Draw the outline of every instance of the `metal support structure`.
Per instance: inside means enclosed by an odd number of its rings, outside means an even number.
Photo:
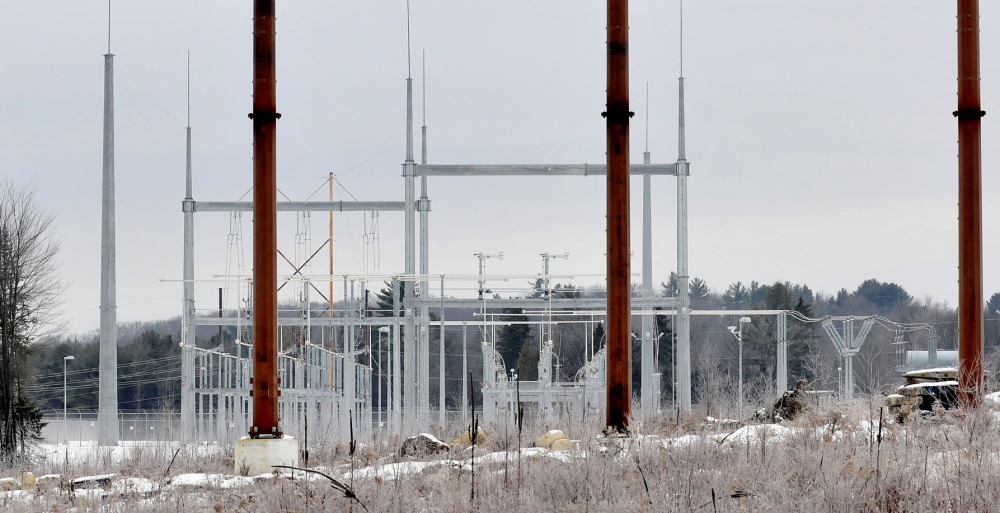
[[[680,48],[679,105],[678,112],[678,157],[675,166],[677,178],[677,279],[679,306],[677,316],[677,346],[676,350],[677,396],[677,407],[684,411],[690,411],[692,406],[692,390],[690,320],[691,315],[689,289],[688,248],[688,230],[687,181],[689,174],[689,164],[686,159],[685,112],[683,65],[683,5],[681,1]]]
[[[654,343],[654,316],[645,313],[641,318],[641,413],[644,418],[651,418],[659,409],[659,403],[655,400],[661,384],[657,378],[654,383],[654,375],[658,377],[658,364],[655,360]],[[652,222],[651,205],[652,201],[651,184],[651,179],[650,175],[644,175],[642,179],[643,187],[643,236],[642,267],[642,297],[646,299],[652,299],[653,295],[652,268]],[[650,164],[650,152],[646,150],[643,154],[644,165]]]
[[[405,211],[404,203],[395,201],[282,201],[276,203],[277,211],[312,212],[336,212]],[[253,210],[253,202],[230,202],[217,201],[213,202],[192,202],[192,212],[248,212]]]
[[[429,272],[429,219],[430,201],[428,197],[428,181],[426,176],[420,176],[421,194],[417,204],[417,210],[419,214],[419,244],[420,256],[419,260],[420,274],[425,277],[421,280],[420,290],[420,297],[430,299],[429,283],[426,277]],[[429,377],[429,349],[430,345],[429,336],[430,321],[428,308],[423,306],[420,310],[420,355],[426,355],[421,361],[422,375]],[[422,73],[422,87],[423,121],[421,129],[421,164],[426,166],[427,160],[426,92],[426,86],[425,73]],[[429,418],[429,386],[427,392],[421,396],[421,406],[425,418]],[[439,424],[443,426],[444,418],[443,408],[444,401],[440,401]],[[441,368],[443,370],[443,355]],[[443,296],[443,282],[442,284],[442,298]]]
[[[838,333],[833,324],[834,318],[827,318],[821,321],[821,326],[831,339],[843,359],[843,372],[844,370],[842,396],[843,400],[849,401],[853,399],[854,389],[853,357],[858,353],[863,345],[868,334],[875,323],[875,317],[856,318],[848,317],[842,319],[842,331]],[[864,320],[859,332],[855,333],[854,320]]]
[[[392,342],[392,380],[391,389],[392,425],[395,432],[402,432],[403,426],[403,414],[401,367],[400,323],[402,282],[398,280],[393,280],[392,284],[393,296],[393,327]]]
[[[738,321],[738,326],[729,326],[728,329],[734,336],[737,340],[738,344],[738,409],[737,411],[738,415],[742,415],[744,398],[743,356],[743,325],[753,321],[748,317],[741,317]]]
[[[546,305],[547,315],[547,321],[551,322],[551,316],[553,295],[549,273],[551,259],[569,259],[569,253],[557,254],[543,253],[539,255],[543,258],[543,272],[547,306]],[[540,327],[540,341],[543,345],[546,340],[552,340],[551,324],[546,325],[542,324]]]
[[[186,166],[185,173],[186,181],[185,196],[182,207],[184,221],[183,236],[183,275],[181,349],[182,364],[181,369],[181,430],[180,437],[182,441],[189,441],[193,435],[194,421],[194,368],[193,349],[196,345],[195,328],[193,321],[195,314],[194,283],[194,214],[192,156],[192,133],[190,125],[190,106],[188,106],[188,125],[186,129]],[[190,99],[190,77],[188,87],[188,96]]]
[[[627,433],[631,415],[632,384],[631,379],[631,317],[630,300],[631,292],[629,212],[630,201],[629,142],[629,119],[632,114],[629,110],[628,0],[608,0],[607,43],[607,102],[605,111],[607,139],[607,375],[606,427],[610,430]]]
[[[394,289],[396,315],[391,321],[394,332],[390,340],[393,364],[389,394],[393,412],[392,427],[398,432],[427,428],[430,412],[429,308],[442,308],[440,380],[444,379],[445,333],[444,310],[465,301],[444,298],[444,290],[436,303],[430,297],[427,282],[429,258],[427,176],[547,176],[551,175],[608,176],[608,256],[609,272],[609,296],[623,301],[624,306],[610,307],[609,316],[623,319],[617,327],[609,320],[609,335],[623,339],[617,353],[610,348],[610,364],[605,353],[600,351],[600,387],[592,371],[588,380],[591,395],[605,388],[609,398],[613,388],[627,408],[608,408],[608,426],[625,432],[631,412],[631,314],[643,316],[643,411],[656,411],[656,363],[654,359],[654,307],[677,308],[681,353],[687,343],[687,371],[680,371],[687,384],[687,404],[690,408],[690,314],[687,279],[686,177],[689,172],[683,149],[683,81],[681,77],[680,150],[676,164],[650,164],[647,151],[642,165],[631,165],[628,160],[628,117],[627,0],[609,0],[608,53],[609,61],[608,144],[606,165],[427,165],[426,121],[422,129],[421,165],[414,162],[412,77],[407,78],[407,150],[403,169],[405,201],[395,202],[333,202],[286,202],[276,202],[273,171],[275,119],[279,118],[274,105],[273,2],[255,1],[255,9],[266,4],[272,16],[268,19],[255,16],[254,144],[255,190],[253,202],[195,202],[191,194],[190,145],[190,122],[188,129],[188,185],[183,207],[185,220],[184,305],[182,337],[182,384],[196,383],[195,328],[199,325],[230,325],[253,320],[248,312],[246,318],[209,320],[197,317],[194,309],[193,214],[199,211],[254,211],[254,270],[271,267],[259,247],[261,222],[259,193],[267,195],[272,217],[276,211],[403,211],[405,220],[404,271]],[[656,298],[652,291],[650,199],[650,175],[678,176],[678,270],[682,291],[676,298]],[[644,175],[644,212],[643,297],[631,300],[628,200],[629,175]],[[254,342],[265,338],[258,333],[270,301],[277,302],[277,295],[265,292],[267,281],[276,289],[277,275],[275,264],[271,280],[254,279],[254,330]],[[257,184],[262,132],[267,132],[272,169],[271,186]],[[263,19],[268,25],[270,75],[262,82],[257,74],[262,65],[257,59],[262,31],[257,26]],[[604,307],[617,302],[597,298],[549,299],[548,308]],[[193,406],[194,391],[182,389],[182,424],[188,434],[198,412]],[[535,299],[493,300],[485,296],[485,278],[480,280],[481,306],[500,307],[506,301],[523,302],[526,309],[540,305]],[[271,110],[258,110],[258,87],[269,87]],[[297,320],[274,317],[274,339],[279,325],[297,325]],[[262,384],[254,379],[254,426],[257,426],[257,391]],[[440,386],[438,402],[441,407],[439,422],[445,415],[444,386]],[[627,378],[627,383],[604,378],[606,366],[613,374]],[[351,360],[356,348],[344,341],[345,360]],[[315,319],[315,326],[339,325],[332,317],[328,319]],[[280,374],[267,389],[277,397]],[[415,176],[421,176],[421,198],[416,199]],[[257,378],[260,350],[254,349],[254,374]],[[420,274],[415,272],[419,239]],[[611,23],[614,8],[620,17],[618,24]],[[352,371],[341,367],[340,376],[347,378]],[[214,399],[199,392],[197,401]],[[343,330],[345,337],[352,328],[347,321]],[[276,264],[276,236],[273,251],[271,255]],[[357,320],[356,326],[368,325],[368,321]],[[597,401],[587,400],[593,409]],[[277,413],[272,427],[277,428]]]
[[[462,383],[462,401],[463,425],[467,424],[468,420],[467,414],[468,410],[468,392],[469,394],[468,383],[465,377],[468,373],[468,345],[468,327],[467,323],[463,322],[462,355],[462,376],[460,379]]]
[[[109,52],[105,54],[103,164],[101,261],[99,389],[98,439],[99,445],[116,445],[119,440],[117,375],[116,277],[115,200],[114,123],[113,55],[110,51],[110,39],[109,35]]]
[[[252,379],[253,419],[249,433],[251,437],[267,436],[280,438],[283,434],[279,424],[279,400],[277,306],[277,244],[276,121],[280,116],[276,109],[275,50],[275,0],[254,0],[254,32],[253,111],[251,116],[253,123],[253,184],[254,219],[253,226],[253,295],[254,305],[253,342],[253,375]]]
[[[425,420],[420,414],[420,406],[426,398],[420,394],[418,383],[422,379],[418,374],[419,356],[418,327],[415,321],[416,313],[413,304],[416,289],[414,279],[405,279],[403,283],[403,304],[405,324],[403,346],[404,355],[404,386],[403,395],[404,425],[423,431]],[[413,137],[412,78],[408,76],[406,83],[407,100],[406,157],[403,168],[405,194],[404,209],[404,240],[404,272],[408,275],[413,275],[416,271],[416,244],[414,172],[416,164],[413,159]]]
[[[446,420],[445,376],[445,353],[446,343],[445,320],[445,309],[443,305],[443,301],[445,296],[445,278],[442,274],[440,288],[440,298],[442,303],[439,310],[439,319],[440,323],[439,334],[439,367],[438,374],[439,380],[438,409],[438,425],[444,428]]]
[[[783,312],[776,316],[776,354],[777,358],[776,375],[776,396],[781,397],[788,388],[788,373],[787,350],[787,313]]]
[[[958,0],[958,105],[954,114],[958,120],[959,161],[958,165],[959,215],[959,303],[958,310],[960,398],[963,404],[974,408],[980,404],[985,386],[983,370],[983,297],[982,274],[982,202],[981,157],[981,122],[985,112],[981,110],[980,93],[979,21],[979,0]]]
[[[607,168],[606,164],[549,164],[527,165],[502,164],[488,165],[477,164],[459,165],[422,165],[416,167],[415,173],[420,176],[554,176],[607,176]],[[677,164],[632,164],[628,167],[630,175],[645,175],[672,176],[677,174]]]

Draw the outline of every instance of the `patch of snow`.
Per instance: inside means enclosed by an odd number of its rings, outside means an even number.
[[[122,441],[115,445],[109,446],[101,446],[93,441],[73,441],[66,443],[56,444],[44,443],[36,446],[36,455],[46,463],[54,465],[68,464],[73,465],[94,464],[106,462],[117,464],[140,455],[161,452],[169,456],[177,449],[182,447],[186,451],[198,456],[210,456],[222,453],[226,449],[216,442],[205,442],[186,444],[170,441]]]
[[[958,387],[958,382],[954,380],[950,380],[946,381],[941,381],[925,382],[902,386],[896,390],[908,390],[921,389],[929,387],[947,387],[949,386],[954,387]]]
[[[721,443],[743,443],[780,442],[784,441],[799,430],[794,428],[789,428],[776,424],[762,424],[756,425],[745,426],[726,436],[715,438]]]
[[[226,489],[235,488],[246,486],[253,484],[255,478],[242,476],[236,476],[221,474],[189,473],[176,476],[170,479],[169,487],[174,488],[178,487],[187,489],[210,488]]]
[[[32,491],[24,490],[12,490],[8,491],[0,492],[0,499],[16,501],[27,501],[32,499],[33,495]]]
[[[707,423],[715,423],[736,424],[740,424],[741,421],[733,419],[719,419],[709,416],[705,418]]]
[[[116,494],[122,495],[133,494],[149,494],[158,491],[159,487],[157,483],[149,479],[141,477],[129,477],[113,481],[111,487],[111,491]]]
[[[433,435],[428,433],[422,433],[417,436],[427,437],[425,438],[427,438],[434,442],[440,443],[441,444],[448,445]]]
[[[353,475],[355,479],[376,478],[387,480],[394,480],[400,477],[417,474],[428,468],[443,465],[453,464],[452,460],[437,460],[435,461],[407,461],[367,467],[343,474],[341,478],[346,479]]]
[[[674,448],[687,447],[706,442],[706,441],[711,439],[713,440],[725,436],[725,434],[705,435],[692,434],[690,435],[683,435],[678,437],[662,439],[660,443],[665,449]]]
[[[86,499],[93,500],[106,498],[109,495],[107,491],[99,488],[92,488],[90,489],[78,489],[73,491],[74,497],[81,499]]]
[[[578,450],[568,450],[564,451],[551,451],[543,455],[546,457],[552,458],[565,463],[585,458],[589,455],[586,451]]]
[[[955,367],[939,367],[937,368],[921,369],[907,372],[902,375],[904,377],[921,377],[925,375],[944,373],[951,372],[956,374],[957,370]]]

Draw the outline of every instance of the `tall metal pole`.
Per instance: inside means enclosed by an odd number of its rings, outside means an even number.
[[[279,401],[277,329],[277,239],[276,156],[276,121],[280,116],[276,110],[275,49],[275,0],[254,0],[254,35],[253,111],[250,116],[253,121],[254,156],[253,165],[254,205],[253,242],[254,338],[254,365],[252,389],[253,403],[253,422],[249,432],[251,437],[267,436],[279,438],[283,435],[278,419]]]
[[[417,350],[418,341],[421,337],[416,333],[415,313],[412,303],[415,293],[415,284],[413,276],[416,270],[416,238],[414,217],[415,183],[415,163],[413,159],[413,134],[412,79],[409,68],[410,64],[409,29],[409,3],[407,3],[407,52],[408,74],[406,81],[407,105],[406,134],[406,157],[403,167],[405,204],[404,209],[404,267],[406,276],[403,282],[403,312],[405,324],[403,350],[404,361],[403,422],[409,428],[423,429],[423,419],[418,419],[420,406],[426,398],[421,396],[418,390],[418,382],[422,377],[417,375],[418,361],[421,357]]]
[[[607,43],[607,109],[605,113],[607,136],[607,280],[608,284],[607,313],[607,398],[606,425],[610,431],[627,432],[631,414],[632,385],[631,380],[630,278],[629,187],[629,117],[633,114],[629,111],[628,0],[608,0]]]
[[[468,360],[467,345],[467,322],[463,322],[463,345],[462,354],[463,358],[462,371],[462,376],[461,380],[462,384],[462,399],[463,423],[467,422],[468,390],[468,385],[465,377],[468,373],[467,364]]]
[[[75,359],[73,355],[68,355],[64,357],[64,372],[63,401],[64,405],[63,412],[63,438],[68,444],[68,426],[67,403],[67,365],[69,360]]]
[[[419,290],[422,297],[429,299],[429,284],[427,277],[429,270],[429,246],[428,233],[429,229],[428,220],[430,203],[428,198],[427,177],[421,175],[421,194],[417,206],[419,213],[419,253],[421,281]],[[420,360],[420,374],[422,387],[419,392],[422,415],[426,422],[429,411],[429,363],[430,359],[429,346],[429,308],[422,307],[420,313],[420,348],[418,352]],[[427,161],[426,91],[425,71],[422,62],[422,73],[423,121],[421,129],[421,164],[426,165]],[[440,401],[442,411],[439,415],[439,424],[443,426],[443,415],[444,401]]]
[[[396,433],[401,433],[403,420],[401,394],[402,387],[401,382],[400,328],[399,318],[400,312],[400,298],[401,282],[395,279],[392,281],[393,295],[393,331],[391,343],[392,349],[392,373],[391,400],[392,422],[393,428]]]
[[[982,230],[981,157],[981,119],[986,113],[981,110],[980,95],[979,46],[979,0],[958,0],[958,107],[954,114],[958,119],[959,153],[958,177],[959,201],[959,362],[960,395],[963,404],[972,407],[978,406],[982,398],[984,383],[982,362],[983,356]]]
[[[644,313],[641,318],[641,405],[642,415],[646,418],[650,418],[659,410],[659,404],[654,403],[655,394],[654,390],[659,390],[660,382],[653,383],[653,377],[656,372],[657,364],[654,358],[654,320],[651,313]],[[652,281],[652,243],[651,198],[651,176],[643,175],[643,212],[642,293],[643,298],[649,299],[653,298]],[[651,161],[648,149],[648,85],[647,83],[646,112],[646,149],[643,154],[643,163],[648,165]]]
[[[99,389],[98,441],[100,445],[114,445],[119,441],[117,377],[116,277],[115,204],[114,136],[113,55],[110,51],[110,31],[109,27],[109,47],[105,59],[104,131],[103,164],[101,275]]]
[[[445,292],[444,275],[441,275],[440,294],[440,299],[441,303],[439,315],[440,324],[439,335],[439,389],[438,400],[439,404],[438,425],[443,428],[445,426],[446,418],[445,379],[445,350],[446,344],[444,298]]]
[[[689,174],[689,165],[686,159],[683,60],[683,4],[681,1],[680,58],[678,128],[678,158],[676,164],[677,190],[677,277],[678,297],[680,304],[676,318],[677,341],[675,371],[677,376],[677,405],[680,410],[690,411],[692,406],[690,323],[689,273],[688,266],[688,232],[687,181]]]
[[[420,295],[430,298],[430,284],[427,280],[427,275],[430,271],[430,242],[428,238],[428,219],[431,203],[427,196],[427,176],[420,176],[420,200],[417,204],[417,209],[420,213],[420,273],[422,277],[420,281]],[[420,375],[424,377],[421,381],[423,388],[420,392],[420,399],[423,413],[422,417],[426,419],[430,412],[430,309],[424,306],[420,312],[421,335],[420,342]],[[427,166],[427,89],[426,66],[424,57],[420,74],[422,82],[420,89],[423,107],[423,124],[420,128],[420,163]],[[442,383],[440,394],[440,411],[438,415],[438,424],[444,426],[444,387]],[[441,372],[444,372],[444,353],[442,349],[441,364]],[[444,290],[442,282],[441,298],[444,298]],[[443,324],[441,344],[444,346]],[[444,321],[444,310],[442,309],[442,321]],[[443,373],[440,381],[445,382]]]
[[[328,257],[329,263],[328,267],[330,278],[328,284],[328,296],[329,300],[328,309],[328,318],[334,318],[334,282],[333,278],[334,274],[334,215],[332,209],[329,213],[328,223],[329,239]],[[329,173],[328,183],[329,185],[329,201],[334,202],[334,186],[336,179],[334,173]],[[331,333],[329,350],[333,351],[335,349],[333,337],[334,330],[331,325]]]
[[[741,318],[738,324],[739,324],[739,332],[737,337],[738,341],[738,389],[738,415],[742,415],[744,395],[743,372],[743,336],[742,329],[743,323]]]
[[[195,311],[194,288],[194,220],[195,204],[193,198],[192,153],[192,133],[190,125],[190,72],[188,72],[188,121],[186,131],[186,167],[185,171],[186,183],[185,197],[182,206],[184,220],[183,239],[183,302],[181,344],[181,441],[187,441],[192,437],[194,424],[194,365],[195,330],[194,323]],[[191,60],[188,55],[188,67]]]

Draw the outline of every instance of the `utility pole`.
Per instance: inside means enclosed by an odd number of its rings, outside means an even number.
[[[298,442],[294,437],[283,438],[279,415],[280,379],[278,374],[277,255],[276,121],[282,116],[276,110],[275,0],[254,0],[253,37],[253,112],[249,115],[253,123],[253,302],[253,375],[251,379],[252,423],[247,437],[237,440],[234,453],[234,468],[237,475],[255,475],[272,471],[275,465],[298,466]],[[345,358],[345,368],[353,369],[353,358]]]
[[[281,438],[283,434],[279,425],[277,321],[277,234],[276,161],[276,122],[280,115],[276,111],[275,32],[275,0],[254,0],[254,35],[253,110],[250,117],[253,121],[253,147],[254,217],[253,228],[254,350],[252,386],[253,408],[252,426],[249,433],[252,438],[264,437]]]
[[[631,415],[632,384],[631,379],[630,276],[629,187],[630,176],[629,155],[629,119],[633,114],[629,109],[628,0],[608,0],[607,40],[607,103],[605,112],[607,137],[607,361],[607,398],[606,425],[608,430],[623,433],[627,432]]]
[[[958,327],[959,331],[959,391],[962,404],[975,408],[980,404],[985,384],[983,374],[983,322],[981,143],[981,118],[985,115],[980,102],[979,27],[979,0],[958,0],[958,105],[954,115],[958,120],[959,152],[958,178],[959,202],[959,285]]]

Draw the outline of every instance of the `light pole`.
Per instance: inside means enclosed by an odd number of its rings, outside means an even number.
[[[491,258],[496,258],[503,259],[503,252],[496,254],[488,254],[480,252],[473,255],[478,258],[479,264],[479,279],[478,300],[482,301],[481,318],[483,323],[482,327],[483,339],[484,343],[488,339],[487,335],[486,312],[486,295],[492,291],[485,289],[485,260]]]
[[[479,259],[479,283],[478,296],[479,300],[485,300],[484,292],[490,292],[484,289],[485,281],[485,260],[491,258],[496,258],[503,259],[503,252],[496,254],[488,254],[480,252],[473,255]]]
[[[736,338],[738,342],[738,395],[738,410],[742,415],[743,405],[743,398],[744,394],[743,387],[743,328],[743,324],[753,322],[749,317],[741,317],[738,322],[738,326],[729,326],[728,329]]]
[[[549,325],[543,330],[543,334],[540,338],[540,343],[545,341],[543,339],[547,336],[550,341],[552,337],[551,312],[552,296],[551,283],[549,277],[549,263],[550,259],[569,259],[569,252],[561,254],[556,254],[544,253],[540,254],[543,260],[543,266],[544,280],[546,299],[548,299],[547,318]]]
[[[842,366],[837,366],[838,374],[838,389],[839,387],[838,396],[838,402],[843,400],[845,385],[844,387],[844,382],[842,374]]]
[[[68,442],[68,431],[67,408],[67,365],[69,360],[73,360],[76,358],[72,355],[64,356],[64,385],[63,390],[64,394],[64,420],[63,424],[64,434],[64,441]]]

